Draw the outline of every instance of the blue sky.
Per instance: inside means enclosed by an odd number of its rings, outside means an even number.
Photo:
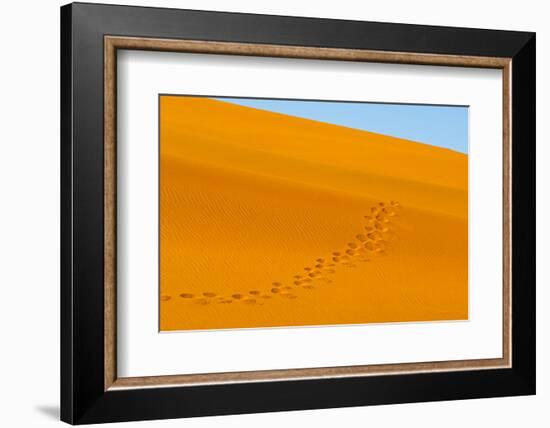
[[[313,101],[240,98],[220,98],[216,99],[241,105],[329,123],[407,139],[431,145],[443,147],[468,154],[468,107],[462,106],[442,106],[426,105],[353,102]]]

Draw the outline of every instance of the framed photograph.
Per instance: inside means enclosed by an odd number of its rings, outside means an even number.
[[[534,33],[75,3],[61,8],[61,193],[62,197],[61,332],[61,420],[75,424],[535,394],[535,37]]]

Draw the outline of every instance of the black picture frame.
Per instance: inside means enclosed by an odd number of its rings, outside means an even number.
[[[76,3],[61,7],[61,420],[73,424],[78,424],[352,406],[523,395],[535,393],[535,56],[535,33],[261,15]],[[512,59],[512,243],[512,367],[503,369],[455,371],[342,378],[263,382],[104,391],[104,152],[103,148],[104,128],[104,35],[356,49],[434,54],[500,57]]]

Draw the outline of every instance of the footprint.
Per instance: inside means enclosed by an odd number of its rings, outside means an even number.
[[[171,296],[167,295],[161,295],[160,298],[161,301],[167,301],[171,300]]]
[[[372,232],[367,235],[368,238],[373,240],[377,240],[381,239],[381,237],[380,233],[375,231],[376,232]]]
[[[379,222],[388,223],[389,221],[386,217],[380,214],[379,213],[376,217],[376,218]]]
[[[243,298],[243,295],[239,293],[235,293],[237,294],[233,294],[231,297],[234,299],[239,300]]]
[[[392,209],[393,210],[395,215],[397,215],[397,214],[401,208],[401,207],[400,203],[396,201],[392,201],[391,203],[390,201],[390,209]]]
[[[243,302],[244,303],[249,305],[256,304],[256,299],[252,298],[246,298],[248,299],[244,299]]]
[[[195,296],[191,293],[181,293],[180,296],[181,298],[190,299],[194,297]]]
[[[216,293],[212,292],[205,292],[204,291],[203,296],[208,297],[210,297],[211,298],[216,296]]]
[[[256,290],[253,290],[249,291],[249,294],[253,295],[257,295],[261,294],[260,291]]]
[[[364,248],[370,251],[374,251],[375,250],[375,246],[373,242],[371,241],[369,241],[365,243]]]
[[[395,210],[392,208],[387,207],[383,209],[382,212],[389,216],[395,216]]]

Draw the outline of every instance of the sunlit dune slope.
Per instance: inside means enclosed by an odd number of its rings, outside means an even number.
[[[448,150],[377,134],[230,104],[205,98],[162,96],[160,103],[160,250],[161,330],[239,328],[385,322],[455,320],[467,318],[467,155]]]

